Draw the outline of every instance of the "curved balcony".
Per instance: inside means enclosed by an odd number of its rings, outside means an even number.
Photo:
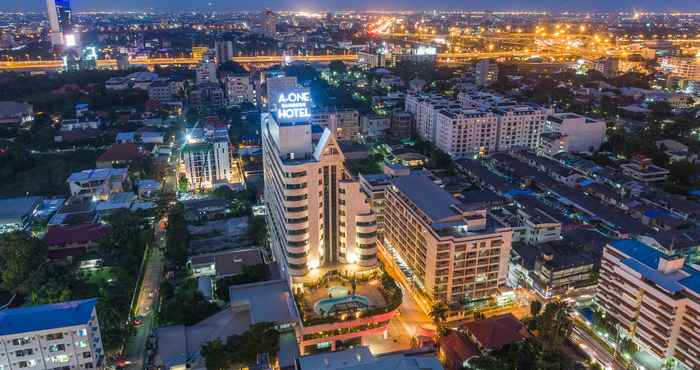
[[[308,231],[300,234],[287,234],[286,237],[288,244],[293,243],[297,243],[306,242],[307,245],[308,243],[309,234]]]
[[[309,221],[307,220],[303,222],[293,223],[287,222],[286,225],[286,229],[289,230],[295,230],[308,229],[309,227]]]

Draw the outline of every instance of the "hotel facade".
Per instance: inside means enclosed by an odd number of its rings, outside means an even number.
[[[495,296],[505,286],[512,239],[512,230],[490,219],[485,209],[464,204],[434,183],[423,172],[393,178],[386,190],[384,202],[384,221],[383,244],[401,265],[404,272],[410,270],[408,278],[433,300],[439,300],[452,305],[462,305]]]
[[[636,240],[621,240],[610,243],[605,247],[600,270],[600,275],[596,300],[618,324],[618,328],[635,341],[639,346],[663,360],[675,359],[691,369],[700,369],[700,271],[686,264],[684,257],[672,257]]]

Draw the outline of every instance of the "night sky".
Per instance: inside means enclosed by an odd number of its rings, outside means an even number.
[[[343,0],[117,0],[72,0],[74,10],[141,10],[170,11],[199,10],[260,10],[266,8],[284,10],[328,10],[333,9],[378,10],[415,9],[420,10],[441,9],[474,10],[559,10],[607,11],[612,10],[618,11],[645,10],[652,11],[673,10],[700,11],[700,0],[579,0],[575,1],[549,0],[441,0],[435,1],[413,0],[357,0],[353,1]],[[0,11],[45,11],[45,0],[0,0]]]

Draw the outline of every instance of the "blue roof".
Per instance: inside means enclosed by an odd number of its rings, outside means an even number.
[[[9,335],[28,332],[73,326],[87,323],[91,318],[92,313],[98,300],[96,298],[66,302],[54,304],[8,309],[0,312],[0,335]]]
[[[700,271],[697,270],[687,265],[679,271],[668,273],[663,273],[657,270],[660,258],[667,257],[663,253],[637,240],[628,239],[611,242],[610,245],[631,258],[625,259],[623,263],[638,272],[664,289],[673,293],[679,292],[684,288],[694,292],[700,295]]]
[[[656,218],[664,216],[671,216],[671,213],[665,210],[660,210],[655,209],[651,210],[648,210],[642,213],[647,217],[650,218]]]

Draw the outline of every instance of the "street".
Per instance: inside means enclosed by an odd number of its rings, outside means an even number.
[[[143,317],[142,323],[136,327],[136,334],[128,341],[125,352],[126,369],[140,370],[144,368],[144,362],[146,355],[147,342],[154,324],[155,314],[154,310],[159,298],[159,290],[163,269],[163,264],[164,260],[162,250],[165,245],[165,232],[162,221],[154,224],[155,246],[151,247],[146,262],[142,284],[138,296],[134,315]]]
[[[571,340],[575,343],[593,359],[600,363],[604,368],[608,369],[621,370],[626,368],[618,361],[599,343],[586,332],[575,326],[571,335]]]

